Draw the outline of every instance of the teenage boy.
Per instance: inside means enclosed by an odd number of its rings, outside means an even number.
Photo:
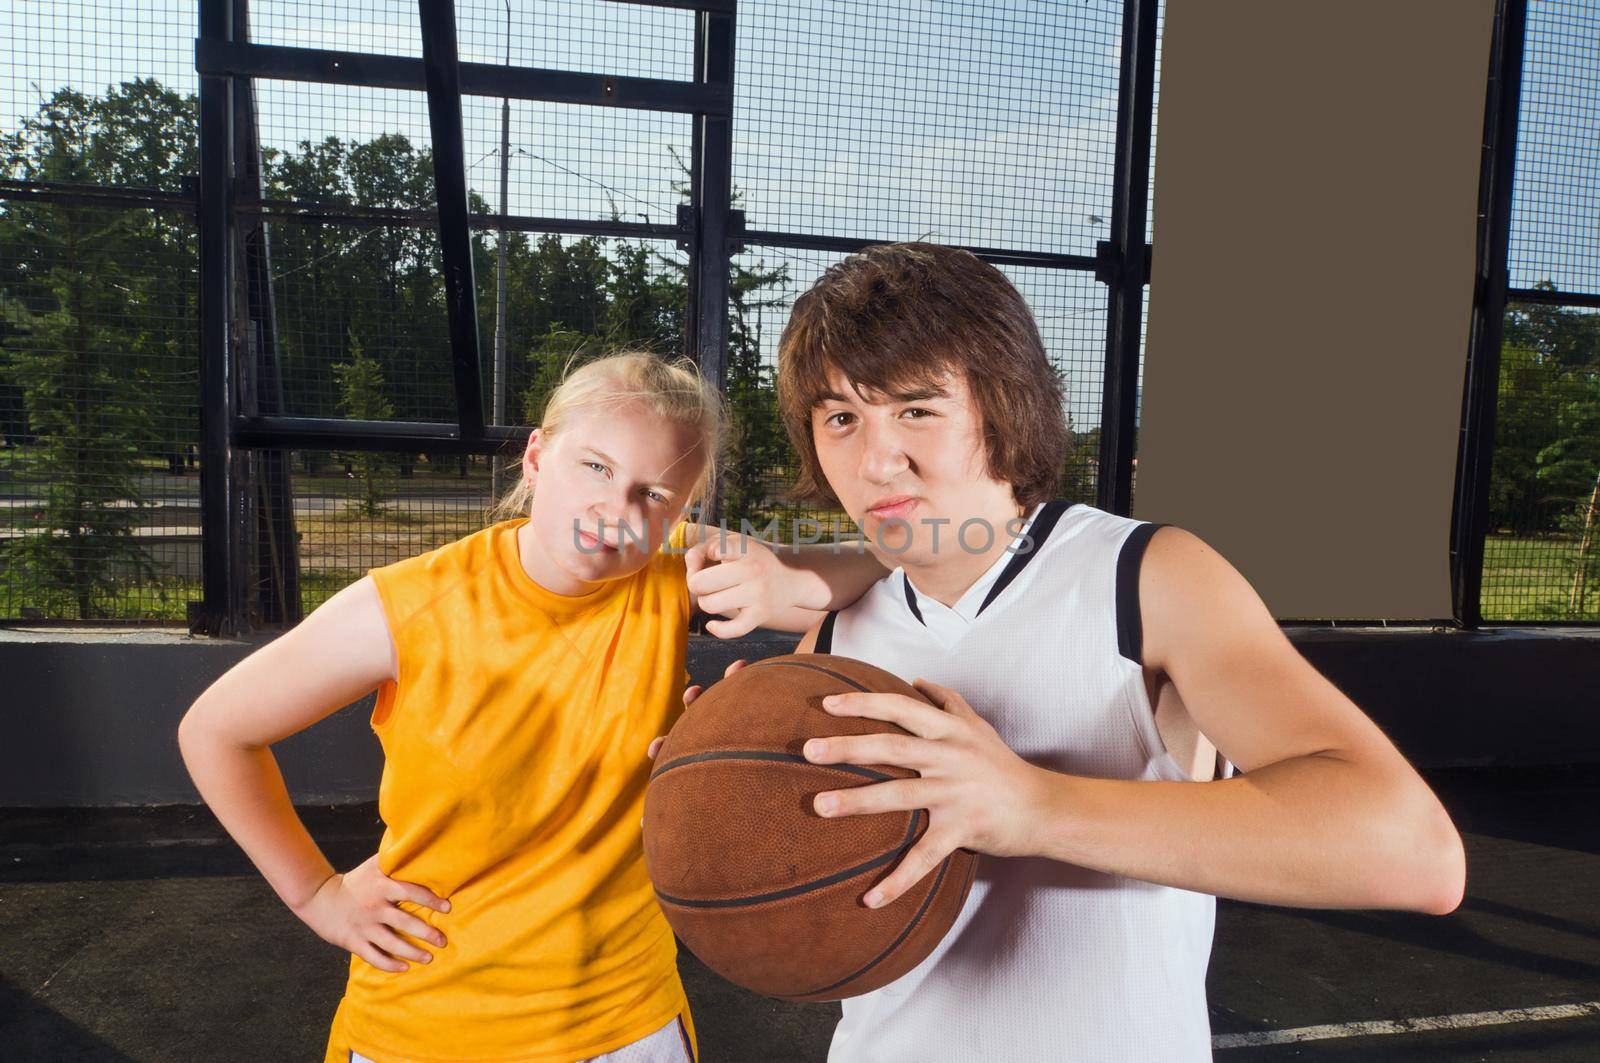
[[[930,826],[887,876],[863,891],[865,905],[917,905],[941,859],[960,846],[985,855],[963,912],[933,955],[890,986],[844,1002],[829,1063],[961,1060],[1187,1061],[1212,1058],[1205,986],[1217,895],[1272,905],[1452,912],[1464,893],[1461,837],[1435,796],[1372,721],[1297,652],[1246,579],[1195,534],[1052,498],[1070,445],[1059,382],[1025,302],[999,271],[968,253],[921,243],[878,246],[843,259],[797,300],[779,349],[780,408],[802,464],[794,494],[848,511],[890,573],[852,605],[825,615],[798,648],[859,658],[912,680],[939,708],[894,694],[849,694],[830,699],[829,712],[893,722],[910,733],[812,740],[804,752],[814,763],[896,764],[920,777],[817,794],[816,813],[833,816],[928,808]]]

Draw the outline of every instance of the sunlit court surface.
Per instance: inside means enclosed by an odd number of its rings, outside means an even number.
[[[0,1061],[308,1060],[442,1063],[1563,1061],[1600,1058],[1600,0],[1070,0],[862,0],[0,0],[0,918]]]
[[[1461,910],[1446,918],[1367,911],[1292,911],[1225,901],[1220,906],[1208,991],[1216,1059],[1227,1060],[1588,1060],[1600,1036],[1600,977],[1595,961],[1600,842],[1593,819],[1569,814],[1600,799],[1600,774],[1590,767],[1558,770],[1444,771],[1429,774],[1465,833],[1472,880]],[[201,812],[164,808],[84,811],[6,811],[3,881],[6,1044],[26,1059],[315,1058],[343,985],[345,964],[286,911],[231,843]],[[773,1001],[729,985],[685,953],[681,967],[707,1059],[804,1061],[825,1059],[838,1006]],[[306,822],[336,865],[363,860],[380,837],[373,805],[304,808]]]

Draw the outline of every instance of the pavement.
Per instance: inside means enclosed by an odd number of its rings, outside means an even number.
[[[1461,909],[1446,918],[1393,912],[1293,910],[1222,901],[1208,985],[1215,1058],[1223,1063],[1278,1061],[1600,1061],[1600,765],[1523,769],[1459,769],[1426,773],[1467,838],[1469,890]],[[204,807],[168,806],[156,808],[0,810],[0,1061],[271,1061],[320,1059],[329,1021],[341,993],[348,960],[305,928],[279,902]],[[706,1061],[824,1061],[838,1006],[791,1004],[762,998],[726,983],[680,949],[682,968]],[[302,807],[302,817],[336,866],[351,866],[372,853],[382,829],[373,805]]]

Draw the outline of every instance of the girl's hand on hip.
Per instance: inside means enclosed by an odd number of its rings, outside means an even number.
[[[330,876],[295,914],[326,941],[361,957],[377,969],[397,973],[410,969],[402,958],[422,963],[431,962],[432,954],[402,938],[399,931],[441,948],[447,944],[444,934],[396,904],[405,900],[442,912],[450,912],[451,903],[420,884],[402,882],[388,877],[379,869],[377,853],[349,872]]]

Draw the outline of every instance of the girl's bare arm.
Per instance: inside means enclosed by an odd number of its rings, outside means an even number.
[[[182,756],[204,800],[289,908],[299,911],[335,872],[295,813],[270,745],[304,729],[397,676],[396,657],[375,584],[368,576],[340,591],[290,631],[251,654],[214,682],[190,707],[177,730]]]

